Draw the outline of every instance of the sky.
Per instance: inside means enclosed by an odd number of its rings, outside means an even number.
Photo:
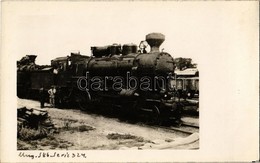
[[[235,25],[241,21],[245,21],[241,16],[248,8],[236,10],[236,6],[242,6],[238,3],[219,3],[209,2],[205,3],[183,2],[155,2],[151,3],[143,2],[83,2],[81,1],[73,3],[68,1],[60,2],[34,2],[28,3],[19,1],[14,3],[11,2],[3,4],[7,6],[3,11],[8,10],[6,13],[6,28],[8,35],[8,40],[16,47],[10,47],[17,61],[27,54],[33,54],[38,56],[36,60],[36,64],[50,64],[50,60],[57,57],[70,55],[71,52],[76,52],[80,51],[81,54],[90,55],[90,46],[103,46],[115,43],[123,44],[128,43],[134,43],[138,45],[145,37],[148,33],[157,32],[164,34],[166,38],[161,47],[166,52],[170,53],[174,58],[178,57],[191,58],[199,67],[201,61],[213,54],[212,50],[224,50],[225,46],[230,42],[230,38],[237,37],[237,32],[241,33],[244,32]]]
[[[215,3],[211,2],[207,3],[179,2],[155,2],[151,3],[135,2],[78,2],[74,3],[66,2],[34,2],[28,3],[18,2],[14,3],[10,2],[5,4],[10,12],[6,13],[9,20],[5,20],[8,22],[7,31],[10,31],[9,39],[15,46],[11,51],[15,55],[17,60],[28,54],[33,54],[38,55],[36,62],[39,64],[50,64],[50,60],[56,57],[69,55],[70,53],[79,51],[83,54],[90,55],[90,46],[101,46],[116,43],[124,44],[127,43],[134,43],[138,45],[140,41],[145,39],[145,35],[152,32],[158,32],[164,34],[166,38],[161,47],[174,57],[185,57],[192,58],[197,64],[206,55],[210,55],[209,51],[215,46],[219,46],[218,41],[226,41],[226,35],[232,36],[232,30],[238,28],[232,24],[242,21],[238,14],[243,14],[243,11],[234,10],[237,4],[227,3]],[[227,27],[231,29],[228,30],[222,30]]]

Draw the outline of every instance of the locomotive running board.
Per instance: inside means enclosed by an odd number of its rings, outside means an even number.
[[[152,112],[154,111],[150,109],[140,108],[140,110],[148,112]]]
[[[149,99],[145,99],[145,101],[152,102],[162,102],[159,100]]]

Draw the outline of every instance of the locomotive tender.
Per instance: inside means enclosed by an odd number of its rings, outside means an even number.
[[[157,122],[168,121],[179,122],[181,114],[182,108],[179,102],[179,99],[174,96],[174,91],[171,86],[171,76],[174,72],[175,67],[173,59],[171,55],[165,52],[160,52],[159,48],[165,39],[165,35],[158,33],[151,33],[146,36],[146,41],[149,45],[151,50],[148,54],[141,45],[139,51],[135,44],[126,44],[122,46],[117,44],[101,47],[91,47],[92,53],[92,57],[84,56],[79,54],[71,53],[71,56],[57,58],[51,61],[51,66],[40,67],[31,69],[25,66],[18,66],[17,89],[18,96],[24,98],[30,94],[37,95],[37,91],[41,88],[48,89],[53,85],[57,86],[56,103],[62,105],[73,102],[77,103],[82,110],[86,110],[99,107],[106,108],[117,108],[123,110],[127,113],[134,113],[147,115]]]

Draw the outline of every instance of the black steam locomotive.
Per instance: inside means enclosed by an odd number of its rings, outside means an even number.
[[[52,86],[56,86],[56,104],[61,107],[68,104],[75,103],[83,110],[89,110],[100,107],[105,108],[116,108],[130,114],[139,114],[148,115],[158,122],[165,121],[171,121],[178,122],[180,119],[182,108],[179,102],[179,99],[175,97],[175,91],[171,85],[172,76],[175,68],[174,61],[171,55],[165,52],[160,52],[159,47],[165,39],[165,35],[158,33],[146,34],[146,41],[142,41],[138,47],[134,44],[125,44],[122,46],[118,44],[100,47],[91,47],[92,53],[91,57],[82,55],[77,53],[71,53],[70,56],[57,58],[51,61],[51,65],[39,66],[34,63],[36,56],[32,55],[28,55],[17,62],[17,95],[21,98],[37,98],[39,93],[40,88],[44,88],[47,97],[47,90]],[[146,45],[145,42],[149,44],[151,50],[148,54],[145,49]]]

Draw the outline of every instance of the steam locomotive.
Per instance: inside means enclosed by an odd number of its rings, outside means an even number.
[[[115,108],[130,114],[140,114],[147,115],[157,122],[167,121],[180,122],[182,107],[171,86],[172,75],[175,68],[174,61],[171,55],[165,52],[160,52],[159,48],[165,39],[165,35],[158,33],[151,33],[146,36],[146,41],[141,42],[138,49],[137,45],[133,44],[124,44],[123,46],[116,44],[100,47],[97,46],[91,47],[92,54],[90,57],[82,55],[78,53],[73,53],[69,56],[56,58],[51,61],[51,65],[40,66],[35,64],[35,55],[29,55],[17,62],[17,95],[21,98],[37,98],[40,88],[44,88],[47,97],[48,99],[47,90],[52,86],[56,86],[57,91],[56,96],[56,104],[61,107],[68,104],[75,103],[83,110],[91,110],[99,107],[106,108]],[[149,45],[151,51],[147,53],[145,49]]]

